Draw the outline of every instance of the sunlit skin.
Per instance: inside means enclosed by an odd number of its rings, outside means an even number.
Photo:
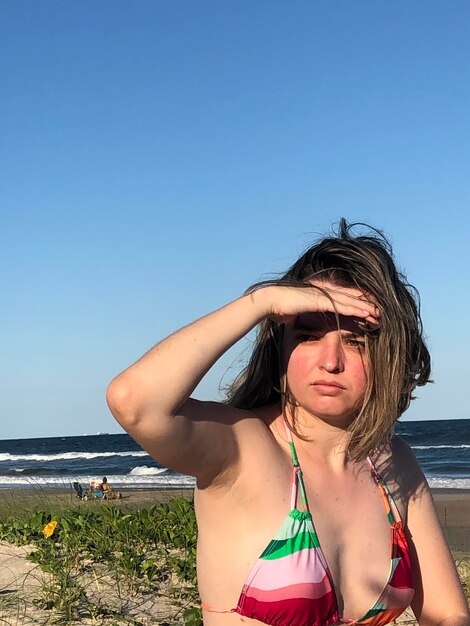
[[[291,509],[292,459],[284,427],[284,416],[278,403],[247,410],[220,403],[199,401],[190,397],[197,384],[220,356],[266,318],[284,326],[283,350],[289,387],[296,406],[296,429],[295,442],[309,503],[336,591],[340,614],[353,621],[370,608],[381,592],[390,568],[390,526],[377,485],[366,462],[352,462],[346,453],[347,428],[362,405],[373,365],[366,362],[364,327],[380,328],[381,312],[370,298],[359,290],[324,282],[300,286],[269,285],[247,294],[170,335],[112,381],[107,399],[117,419],[143,448],[167,467],[196,477],[195,506],[198,523],[198,581],[201,600],[215,610],[204,611],[205,626],[247,626],[261,623],[233,612],[249,572]],[[470,626],[468,612],[452,557],[446,545],[428,488],[412,453],[398,438],[374,460],[386,470],[387,482],[413,541],[413,569],[419,573],[412,607],[420,626]]]

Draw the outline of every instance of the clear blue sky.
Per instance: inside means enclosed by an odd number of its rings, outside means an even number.
[[[466,0],[387,2],[245,0],[227,1],[97,1],[4,0],[0,6],[0,251],[2,354],[0,362],[1,438],[119,432],[104,403],[105,386],[113,376],[169,332],[239,295],[249,284],[286,268],[317,234],[325,232],[341,216],[382,227],[391,238],[401,267],[421,292],[423,316],[434,361],[435,385],[423,390],[407,415],[409,419],[467,418],[469,326],[470,168],[470,6]],[[237,366],[229,369],[246,342],[227,355],[197,390],[200,398],[217,398],[220,378],[227,382]]]

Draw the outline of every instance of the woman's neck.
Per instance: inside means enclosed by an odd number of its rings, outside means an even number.
[[[318,417],[296,407],[292,416],[288,415],[288,420],[291,425],[293,420],[295,429],[299,436],[292,434],[297,448],[303,451],[302,455],[327,464],[332,468],[339,470],[346,467],[349,462],[347,450],[349,439],[348,427],[353,419],[337,419],[335,423],[331,420]],[[280,422],[284,421],[285,416],[279,415]]]

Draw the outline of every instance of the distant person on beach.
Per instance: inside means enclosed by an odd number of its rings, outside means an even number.
[[[120,492],[116,492],[111,486],[108,482],[107,478],[106,476],[102,478],[102,481],[99,486],[100,491],[102,491],[104,495],[105,499],[118,499],[122,498],[122,494]]]
[[[106,398],[119,424],[151,455],[169,468],[196,477],[195,504],[198,526],[198,579],[206,626],[269,624],[275,626],[322,626],[344,624],[383,626],[394,620],[410,605],[421,626],[470,626],[470,615],[451,554],[444,538],[426,480],[410,448],[394,434],[395,422],[409,406],[415,388],[430,381],[430,357],[424,342],[416,292],[396,268],[388,241],[374,229],[358,235],[343,219],[336,234],[319,240],[279,279],[253,285],[245,295],[167,337],[111,382]],[[217,359],[256,326],[257,334],[249,363],[230,387],[226,403],[196,401],[189,396]],[[181,283],[191,279],[189,268]]]

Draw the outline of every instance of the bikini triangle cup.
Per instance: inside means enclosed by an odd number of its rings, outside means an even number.
[[[384,626],[397,618],[409,605],[414,594],[412,570],[409,548],[398,509],[388,488],[374,466],[372,460],[368,458],[372,474],[381,491],[391,529],[392,545],[389,575],[381,593],[374,605],[359,619],[345,619],[340,616],[331,573],[322,551],[309,509],[302,474],[291,433],[286,424],[286,428],[293,464],[291,509],[278,531],[258,559],[247,578],[236,607],[229,610],[218,610],[202,604],[204,611],[223,613],[234,612],[272,626],[326,626],[334,624],[354,624],[372,626]],[[299,489],[304,511],[296,508]]]

